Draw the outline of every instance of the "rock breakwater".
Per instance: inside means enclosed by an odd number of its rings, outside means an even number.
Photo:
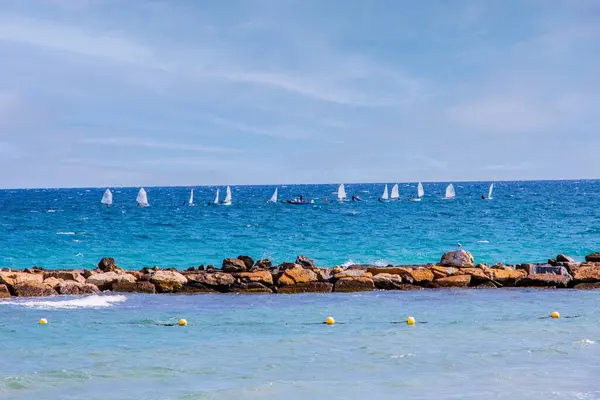
[[[331,268],[317,266],[314,261],[304,256],[298,256],[295,262],[286,262],[274,267],[270,260],[254,260],[247,256],[225,259],[220,269],[213,266],[191,267],[184,271],[171,268],[144,268],[139,271],[121,269],[113,258],[103,258],[94,270],[46,270],[36,267],[15,271],[5,268],[0,271],[0,298],[91,294],[103,292],[172,293],[190,294],[197,293],[276,293],[283,294],[306,293],[355,292],[378,290],[416,290],[446,288],[484,288],[488,289],[510,287],[600,289],[600,256],[596,253],[587,257],[585,262],[577,262],[563,253],[543,264],[492,265],[475,264],[473,256],[464,249],[445,253],[439,263],[423,265],[378,266],[368,265],[335,266]]]

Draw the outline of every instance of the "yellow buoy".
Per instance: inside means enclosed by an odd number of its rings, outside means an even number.
[[[179,322],[179,326],[187,326],[187,320],[185,319],[180,319]]]
[[[553,319],[557,319],[560,318],[560,313],[556,311],[552,312],[551,316]]]
[[[39,324],[41,325],[45,325],[49,323],[48,322],[47,319],[43,318],[39,320]]]
[[[333,317],[327,317],[325,322],[327,325],[331,325],[335,324],[335,321]]]
[[[411,316],[407,318],[407,325],[413,326],[414,324],[415,326],[415,319]]]

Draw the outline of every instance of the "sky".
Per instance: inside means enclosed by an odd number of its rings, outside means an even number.
[[[559,179],[600,178],[600,0],[481,0],[427,1],[389,0],[194,0],[1,0],[0,5],[0,184],[2,188],[246,184]]]

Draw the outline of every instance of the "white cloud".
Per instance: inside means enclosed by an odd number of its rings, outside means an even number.
[[[240,153],[241,150],[233,148],[196,145],[179,143],[172,143],[160,141],[135,138],[136,137],[103,137],[102,136],[95,138],[85,138],[80,140],[79,142],[85,144],[91,144],[104,146],[123,147],[133,147],[164,150],[184,151],[229,154],[236,153]]]

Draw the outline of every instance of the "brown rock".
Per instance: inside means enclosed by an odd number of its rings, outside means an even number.
[[[71,295],[94,294],[99,293],[100,291],[97,286],[91,284],[76,282],[78,281],[67,280],[69,281],[64,281],[58,284],[56,288],[59,294],[66,295]]]
[[[131,275],[126,273],[111,271],[113,272],[108,272],[96,274],[89,277],[85,282],[96,286],[101,290],[111,290],[114,283],[119,282],[136,282],[135,278]]]
[[[150,281],[155,285],[157,292],[162,293],[168,293],[177,292],[182,286],[188,282],[187,278],[179,272],[173,271],[161,270],[155,272],[151,274]]]
[[[277,293],[284,294],[307,293],[327,293],[331,292],[333,288],[333,284],[326,282],[311,282],[295,284],[284,286],[277,288]]]
[[[243,262],[247,270],[254,266],[254,260],[249,256],[243,255],[236,257]]]
[[[31,272],[33,273],[19,272],[0,272],[0,283],[3,283],[11,287],[17,284],[26,283],[43,283],[43,273]]]
[[[136,282],[117,282],[112,285],[112,291],[119,293],[145,293],[152,294],[156,293],[156,288],[154,284],[149,281],[138,281]]]
[[[57,294],[56,290],[50,286],[42,283],[34,282],[28,282],[24,283],[15,284],[13,287],[16,296],[23,297],[33,297],[52,296]]]
[[[578,283],[600,282],[600,263],[584,263],[578,268],[574,269],[573,274],[573,279]]]
[[[334,292],[352,292],[369,291],[374,290],[375,286],[372,278],[367,276],[349,276],[338,279],[335,283],[334,286]]]
[[[374,281],[375,288],[385,290],[400,290],[402,285],[402,279],[400,275],[394,274],[385,273],[381,273],[372,277],[373,283]]]
[[[600,282],[595,282],[593,283],[580,283],[575,285],[574,288],[574,289],[583,290],[591,290],[600,289]],[[1,294],[0,296],[1,298]]]
[[[217,291],[210,287],[201,283],[197,282],[189,282],[185,284],[178,290],[178,293],[190,293],[188,294],[195,293],[217,293]]]
[[[243,272],[238,275],[241,283],[247,283],[256,282],[260,283],[264,285],[271,286],[273,285],[273,279],[271,273],[268,271],[259,271],[257,272]]]
[[[334,279],[339,279],[349,277],[365,277],[372,278],[373,276],[371,273],[364,270],[346,270],[342,272],[335,275],[334,274]]]
[[[250,282],[248,283],[242,283],[239,288],[239,292],[242,293],[262,293],[269,294],[273,293],[272,289],[269,288],[259,282]]]
[[[403,281],[404,281],[410,284],[428,284],[434,280],[434,275],[432,271],[428,269],[424,268],[416,268],[414,269],[408,269],[406,273],[402,275]]]
[[[529,275],[523,278],[517,282],[517,285],[523,287],[560,287],[562,288],[567,287],[571,280],[570,276],[563,275],[547,274],[535,274],[533,275]]]
[[[519,281],[527,275],[526,271],[522,270],[516,270],[504,269],[506,270],[498,269],[491,269],[488,273],[491,279],[505,286],[516,286]]]
[[[317,275],[312,271],[304,268],[297,264],[294,268],[286,269],[281,276],[278,281],[278,285],[281,286],[291,285],[301,283],[313,282],[318,280]]]
[[[306,268],[315,266],[314,260],[308,258],[302,255],[299,255],[296,260],[296,264],[298,264]]]
[[[98,264],[98,269],[103,272],[106,272],[117,271],[121,269],[116,265],[114,258],[102,258]]]
[[[564,254],[560,254],[556,257],[556,261],[559,262],[576,262],[574,259]]]
[[[588,255],[585,258],[586,262],[600,262],[600,252],[596,252]]]
[[[0,284],[0,299],[5,298],[10,298],[11,296],[11,295],[8,288],[5,284]]]
[[[459,287],[466,287],[470,285],[471,279],[471,275],[455,275],[437,279],[432,283],[438,287],[444,288]]]
[[[443,278],[452,275],[456,272],[456,268],[451,267],[435,266],[434,266],[430,268],[430,269],[433,274],[435,279]]]
[[[378,274],[384,274],[382,273],[391,274],[402,275],[408,272],[411,268],[399,267],[369,267],[365,270],[370,273],[374,276]]]
[[[222,271],[227,273],[244,272],[247,270],[246,264],[242,260],[235,258],[228,258],[223,260],[222,267]]]
[[[191,274],[187,275],[189,281],[194,281],[206,285],[217,287],[228,287],[234,284],[235,280],[231,274],[219,272],[200,272],[196,274]]]
[[[338,266],[335,266],[332,268],[332,272],[331,272],[333,275],[343,272],[344,269],[342,267]]]
[[[328,268],[316,267],[312,267],[308,269],[312,270],[315,274],[316,274],[319,281],[326,282],[330,281],[332,277],[332,269]]]
[[[56,289],[56,288],[59,284],[65,282],[61,279],[59,279],[54,277],[50,277],[50,278],[44,280],[43,283],[51,287]]]
[[[85,282],[85,278],[82,275],[80,271],[72,270],[58,270],[54,271],[48,271],[44,273],[44,280],[51,278],[55,278],[66,281],[75,281],[83,283]]]
[[[259,269],[270,269],[272,266],[272,262],[268,259],[263,259],[256,262],[255,267]]]
[[[451,251],[444,254],[441,259],[440,264],[444,266],[463,267],[474,267],[474,259],[471,253],[461,249],[459,250]]]

